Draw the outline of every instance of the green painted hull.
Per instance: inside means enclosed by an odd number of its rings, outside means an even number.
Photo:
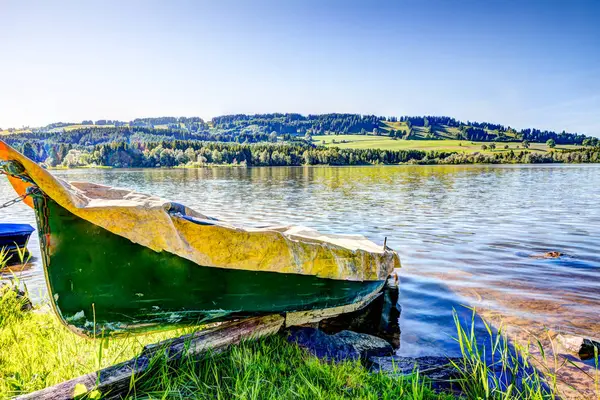
[[[202,266],[168,252],[156,252],[106,230],[74,215],[44,195],[36,195],[34,200],[45,272],[54,307],[61,318],[76,332],[85,334],[137,332],[204,323],[238,317],[329,308],[355,303],[369,296],[383,286],[383,281],[354,281],[327,279],[296,274],[239,270]]]

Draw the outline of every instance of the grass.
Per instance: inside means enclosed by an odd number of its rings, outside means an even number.
[[[431,127],[433,135],[441,139],[456,139],[460,133],[460,128],[444,125],[435,125]],[[388,134],[390,130],[405,132],[408,130],[408,126],[406,122],[398,122],[380,121],[383,123],[382,130],[385,134]],[[419,126],[413,126],[413,135],[417,136],[420,139],[424,139],[429,132],[425,127]],[[498,131],[484,128],[487,134],[494,135],[498,135]],[[515,137],[515,132],[508,131],[502,133],[509,137]]]
[[[22,301],[16,297],[15,292],[6,289],[0,298],[0,398],[5,398],[21,393],[25,393],[41,389],[61,382],[128,359],[139,353],[145,344],[152,343],[166,338],[170,335],[182,333],[174,332],[110,340],[91,340],[79,337],[60,324],[55,316],[45,306],[32,312],[21,312]]]
[[[64,127],[58,128],[56,128],[50,131],[59,131],[59,132],[64,129],[65,131],[69,131],[77,129],[88,128],[114,128],[115,126],[114,124],[100,125],[95,125],[85,124],[87,125],[81,124],[72,124],[74,125],[69,125]]]
[[[482,320],[488,334],[487,343],[480,340],[475,333],[475,322],[476,314],[474,310],[470,323],[461,324],[455,311],[454,320],[457,330],[457,341],[460,347],[462,357],[451,363],[459,375],[456,381],[466,399],[486,399],[503,400],[508,399],[531,400],[552,400],[560,398],[565,394],[559,388],[559,372],[567,365],[580,369],[574,362],[568,359],[559,359],[554,341],[550,340],[549,350],[539,338],[534,338],[533,342],[523,343],[511,342],[501,326],[495,330],[486,321]],[[588,376],[596,398],[600,400],[600,379],[599,358],[596,348],[595,357],[595,373]],[[538,350],[539,356],[535,356],[531,351],[532,346]],[[589,394],[576,397],[578,398],[590,398]]]
[[[52,132],[61,132],[62,130],[69,131],[77,129],[88,128],[113,128],[116,126],[111,124],[105,125],[99,125],[77,124],[68,125],[63,127],[54,128],[49,131]],[[32,130],[28,128],[26,129],[15,129],[12,133],[7,130],[0,130],[0,136],[4,135],[15,134],[28,133],[32,133]]]
[[[113,124],[100,125],[86,124],[73,124],[62,127],[54,128],[49,131],[52,132],[59,132],[63,130],[68,131],[77,129],[90,128],[113,128],[116,126]],[[15,129],[12,133],[7,130],[0,130],[0,136],[3,135],[25,133],[30,133],[32,129]],[[167,124],[162,125],[155,125],[154,128],[157,129],[169,129]],[[185,125],[181,123],[180,127],[185,129]],[[129,125],[128,123],[123,125],[124,127],[128,127]]]
[[[368,399],[447,400],[456,398],[450,394],[432,392],[428,381],[415,373],[407,376],[391,377],[385,374],[371,373],[358,361],[331,363],[321,361],[279,335],[235,345],[221,354],[207,354],[202,357],[185,356],[175,369],[160,350],[151,362],[151,369],[142,376],[134,376],[130,382],[128,398],[265,399]],[[144,345],[191,332],[196,328],[121,338],[98,338],[94,340],[78,337],[61,324],[46,306],[39,306],[33,311],[23,311],[24,300],[11,286],[0,289],[0,399],[41,389],[90,372],[133,358],[140,353]],[[454,382],[461,390],[465,399],[497,399],[550,400],[558,397],[557,376],[560,367],[554,358],[554,368],[545,368],[541,373],[537,368],[548,364],[543,346],[537,341],[543,360],[535,360],[529,352],[529,346],[511,345],[502,328],[495,330],[483,320],[489,336],[485,342],[475,336],[475,311],[471,322],[463,325],[455,312],[455,321],[462,357],[452,363],[458,377]],[[598,357],[596,353],[595,391],[600,399]],[[99,392],[91,392],[87,398],[98,398]],[[0,254],[0,268],[4,264]]]
[[[31,133],[31,129],[16,129],[12,131],[12,132],[7,129],[8,130],[0,130],[0,135],[18,134],[23,133]]]
[[[463,140],[394,140],[386,136],[362,135],[319,135],[313,137],[313,143],[348,149],[369,149],[396,150],[415,150],[456,152],[493,154],[498,152],[517,151],[525,150],[521,142],[500,143],[496,143],[496,150],[482,150],[482,145],[490,146],[490,142],[474,142]],[[528,151],[540,153],[551,151],[545,144],[539,143],[531,143]],[[558,150],[578,148],[582,146],[570,145],[560,145],[554,149]],[[505,144],[510,148],[504,149]]]
[[[391,378],[383,374],[372,374],[358,362],[348,362],[337,364],[325,363],[294,345],[290,344],[280,335],[232,346],[227,352],[198,358],[186,357],[175,371],[161,355],[153,360],[151,372],[142,379],[133,379],[130,384],[130,398],[269,399],[330,399],[334,398],[391,399],[453,399],[451,395],[433,393],[425,381],[414,376],[398,379]],[[0,399],[41,389],[89,372],[135,357],[145,344],[155,342],[169,336],[178,336],[185,332],[115,339],[103,339],[91,340],[78,337],[63,327],[51,313],[42,311],[26,312],[21,311],[22,302],[12,290],[6,290],[0,298]]]
[[[457,328],[457,340],[460,346],[462,357],[458,362],[451,362],[459,374],[458,383],[465,395],[471,399],[503,399],[516,398],[526,400],[554,399],[557,395],[556,391],[547,384],[547,377],[543,377],[538,371],[529,364],[522,348],[510,348],[508,339],[500,332],[494,333],[489,325],[485,324],[489,334],[490,340],[489,345],[484,347],[480,345],[474,333],[475,319],[475,312],[470,326],[463,327],[455,311],[454,317]]]
[[[411,376],[395,379],[383,374],[372,374],[358,362],[347,362],[336,364],[323,362],[294,345],[289,344],[282,336],[274,336],[232,347],[225,353],[206,357],[201,359],[186,359],[177,373],[172,373],[166,363],[156,365],[159,373],[135,390],[145,396],[160,397],[171,396],[185,398],[228,399],[234,398],[251,399],[403,399],[453,399],[451,395],[433,393],[424,380]]]
[[[287,342],[282,336],[277,335],[230,347],[225,353],[208,354],[203,357],[185,357],[175,370],[160,353],[152,362],[152,368],[145,376],[131,379],[129,398],[266,399],[422,399],[451,400],[453,395],[433,392],[428,382],[417,374],[392,379],[388,375],[371,373],[358,362],[326,363]],[[41,389],[136,356],[145,344],[152,343],[170,336],[180,336],[182,331],[119,339],[103,339],[91,340],[77,337],[60,324],[51,313],[39,310],[31,312],[21,311],[22,300],[11,290],[5,290],[0,297],[0,399]],[[462,324],[456,316],[457,337],[463,356],[453,363],[458,375],[456,383],[466,399],[499,399],[547,400],[557,398],[556,377],[549,369],[542,374],[529,360],[529,354],[525,347],[512,347],[503,331],[494,332],[488,324],[489,340],[485,348],[475,335],[474,322]],[[492,361],[485,354],[493,354]]]

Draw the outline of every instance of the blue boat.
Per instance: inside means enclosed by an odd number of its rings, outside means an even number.
[[[21,262],[19,251],[21,251],[26,258],[28,254],[27,246],[30,236],[34,230],[34,228],[28,224],[20,224],[0,223],[0,252],[6,253],[4,260],[6,261],[6,265],[9,265]]]

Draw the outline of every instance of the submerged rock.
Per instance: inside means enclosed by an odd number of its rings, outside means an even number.
[[[382,339],[371,335],[349,331],[345,330],[333,335],[329,335],[318,329],[307,327],[291,327],[287,339],[289,342],[297,344],[319,358],[337,362],[347,360],[365,360],[375,356],[385,356],[393,354],[393,348],[388,342]]]
[[[543,254],[535,254],[529,256],[532,258],[558,258],[564,255],[564,254],[558,251],[550,251],[552,252],[547,252]]]
[[[586,360],[593,359],[596,354],[600,354],[600,342],[590,339],[572,335],[567,335],[559,334],[556,338],[557,342],[567,351],[571,353],[579,356],[582,360]]]
[[[457,377],[457,371],[450,363],[451,360],[457,361],[459,359],[452,359],[445,357],[403,357],[394,355],[385,357],[370,357],[368,360],[368,366],[371,371],[377,373],[382,373],[393,376],[398,376],[409,375],[418,371],[419,375],[428,377],[432,382],[433,389],[438,390],[447,390],[456,391],[457,387],[452,383]]]
[[[328,334],[334,334],[346,330],[372,335],[382,338],[388,342],[396,349],[400,347],[400,329],[399,325],[400,307],[398,304],[399,293],[397,276],[394,276],[389,279],[379,296],[362,309],[323,320],[318,323],[318,328]]]
[[[395,375],[408,375],[418,370],[420,375],[428,376],[433,379],[450,379],[456,376],[456,372],[455,368],[451,366],[450,361],[453,360],[457,361],[459,359],[450,359],[446,357],[404,357],[395,355],[385,357],[377,356],[368,358],[368,365],[371,371]]]

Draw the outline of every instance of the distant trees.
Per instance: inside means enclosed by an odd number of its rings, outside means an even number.
[[[228,115],[212,118],[211,123],[215,130],[242,130],[249,127],[253,127],[262,133],[276,131],[280,134],[288,133],[294,135],[300,135],[309,130],[314,134],[340,133],[355,134],[360,134],[363,129],[371,133],[374,128],[378,128],[383,117],[379,117],[372,115],[346,114],[333,114],[311,115],[306,116],[298,114],[284,114],[274,113],[272,114],[262,114],[248,115],[244,114]]]
[[[70,146],[85,149],[89,149],[95,145],[125,142],[129,143],[140,142],[159,142],[164,141],[169,142],[179,140],[210,141],[248,143],[269,142],[269,135],[264,133],[244,132],[222,132],[218,133],[200,132],[196,133],[181,129],[158,129],[138,127],[95,127],[76,128],[63,132],[31,132],[10,134],[2,137],[7,143],[18,148],[22,149],[25,143],[30,143],[34,148],[42,148],[37,153],[36,161],[44,161],[47,156],[47,147],[54,147],[58,157],[58,163],[62,162],[69,149],[64,146]],[[62,145],[63,149],[58,149]]]
[[[129,126],[134,127],[138,127],[153,128],[157,126],[165,126],[170,129],[185,129],[191,132],[199,132],[208,131],[209,126],[202,118],[198,117],[153,117],[151,118],[137,118],[129,122]]]
[[[64,166],[103,165],[121,167],[169,167],[185,165],[200,166],[215,164],[254,166],[338,165],[392,164],[405,163],[449,164],[462,163],[527,163],[550,162],[600,162],[600,147],[588,147],[581,150],[534,153],[524,150],[518,152],[512,151],[483,154],[404,150],[397,151],[373,149],[342,149],[334,147],[315,146],[304,142],[293,144],[248,144],[186,141],[155,143],[115,143],[95,146],[90,152],[71,148],[62,162]],[[487,150],[489,145],[483,144],[481,150]]]
[[[487,133],[484,129],[474,127],[466,125],[461,125],[460,129],[460,135],[463,139],[473,141],[489,141],[493,140],[493,137]]]
[[[555,144],[582,144],[587,137],[585,135],[562,132],[558,133],[551,131],[543,131],[536,129],[524,129],[517,134],[523,138],[521,139],[527,140],[530,142],[544,143],[551,139],[555,140]]]
[[[563,132],[543,131],[535,129],[525,129],[518,131],[511,127],[487,122],[460,121],[446,116],[418,116],[388,117],[369,115],[331,113],[333,114],[311,115],[271,113],[249,115],[245,114],[227,115],[213,118],[209,124],[199,117],[166,117],[138,118],[128,122],[102,119],[95,122],[88,120],[82,121],[82,125],[106,129],[120,128],[128,131],[144,129],[163,132],[144,132],[154,135],[155,140],[160,140],[159,136],[169,136],[176,140],[192,138],[184,135],[198,135],[193,139],[210,141],[245,142],[251,143],[271,141],[270,134],[276,132],[279,140],[290,142],[301,139],[308,131],[312,135],[335,134],[369,134],[380,135],[391,127],[390,123],[397,124],[393,126],[397,138],[406,138],[425,137],[435,139],[442,138],[438,131],[452,132],[455,139],[472,141],[497,142],[522,141],[543,143],[552,138],[556,144],[576,144],[588,146],[598,145],[598,139],[578,134]],[[68,138],[62,139],[53,138],[57,143],[62,142],[87,146],[100,143],[96,139],[101,133],[93,131],[80,136],[81,131],[72,133],[68,129]],[[62,134],[59,129],[74,124],[65,122],[58,122],[34,130],[33,134]],[[112,137],[109,141],[114,142],[131,135],[126,131],[111,131]],[[147,136],[140,140],[149,140]],[[451,131],[447,128],[456,128]]]
[[[393,129],[390,129],[389,134],[388,134],[390,138],[394,139],[392,140],[397,140],[402,138],[402,134],[401,131],[397,131]]]
[[[155,143],[116,143],[97,145],[92,150],[69,149],[62,161],[58,162],[59,156],[50,155],[46,160],[48,165],[55,166],[60,164],[69,167],[89,165],[101,165],[117,167],[172,167],[181,165],[200,166],[214,164],[223,164],[256,166],[313,165],[318,164],[333,165],[395,164],[407,162],[418,162],[425,159],[437,160],[448,156],[452,153],[405,150],[397,151],[370,149],[362,149],[354,150],[322,147],[306,144],[248,144],[184,141]]]
[[[37,158],[37,154],[33,148],[32,144],[28,142],[24,144],[23,149],[23,155],[32,160],[36,160]]]
[[[194,164],[234,163],[238,165],[301,165],[306,159],[315,164],[360,164],[405,162],[403,157],[381,150],[368,150],[364,153],[315,147],[312,142],[313,135],[328,134],[361,134],[388,135],[393,139],[442,139],[440,131],[451,133],[455,139],[486,142],[481,150],[495,150],[501,143],[522,141],[522,147],[526,150],[533,141],[545,143],[552,148],[560,144],[580,144],[592,152],[572,154],[559,162],[571,162],[584,153],[583,159],[592,158],[600,144],[599,139],[582,135],[529,129],[519,131],[496,124],[459,121],[449,117],[426,116],[418,117],[380,117],[372,115],[344,114],[303,115],[297,114],[261,114],[251,115],[239,114],[213,118],[210,124],[197,117],[173,117],[141,118],[126,122],[114,120],[82,121],[83,127],[64,128],[73,124],[61,122],[24,132],[9,131],[2,140],[22,151],[27,157],[50,166],[63,165],[76,165],[141,166],[146,167]],[[481,155],[503,157],[497,162],[529,162],[527,157],[506,158],[512,151]],[[266,143],[286,146],[276,152],[263,148],[256,154],[253,146],[261,146]],[[241,154],[230,157],[231,148],[246,146]],[[558,161],[560,152],[554,151],[553,162]],[[539,160],[531,152],[530,159]],[[211,150],[199,152],[199,148]],[[439,160],[439,154],[431,157]]]
[[[470,153],[431,152],[408,150],[399,151],[372,149],[342,149],[334,147],[317,146],[307,141],[267,143],[246,143],[188,140],[155,140],[150,135],[151,141],[122,141],[98,144],[93,146],[75,146],[65,143],[55,144],[28,142],[18,148],[30,157],[44,162],[49,166],[61,165],[71,167],[90,165],[121,167],[170,167],[186,165],[196,167],[211,165],[275,166],[284,165],[350,165],[414,163],[440,164],[471,163],[518,163],[557,162],[600,162],[600,147],[586,147],[579,150],[541,153],[524,150],[475,154]],[[495,142],[480,146],[483,151],[495,148]]]
[[[74,167],[85,166],[90,164],[91,156],[89,153],[83,152],[80,150],[72,149],[68,151],[62,162],[62,165],[70,168]]]
[[[560,151],[555,151],[543,153],[539,152],[532,152],[524,150],[518,151],[496,152],[492,154],[455,153],[442,159],[437,160],[437,163],[446,164],[459,164],[490,163],[494,164],[503,163],[577,163],[600,162],[600,147]]]

